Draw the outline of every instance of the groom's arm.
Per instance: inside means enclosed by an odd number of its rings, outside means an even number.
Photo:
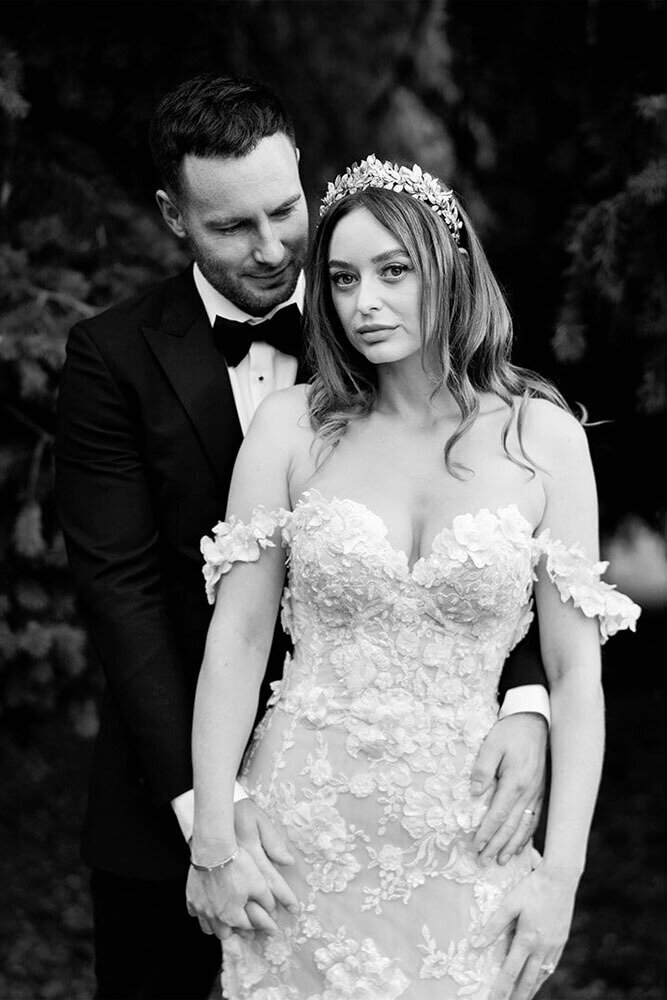
[[[190,738],[193,692],[188,689],[163,600],[156,519],[135,426],[128,402],[84,322],[71,330],[59,393],[56,450],[56,499],[71,570],[90,637],[104,669],[108,685],[132,739],[149,795],[156,805],[167,802],[192,786]]]
[[[189,844],[192,837],[194,826],[194,790],[191,788],[171,800],[171,805],[175,814],[185,841]],[[233,800],[234,804],[248,798],[248,794],[240,784],[236,782],[234,788]]]
[[[541,657],[538,626],[536,616],[530,626],[527,634],[509,655],[504,664],[499,683],[500,718],[521,712],[535,712],[544,716],[550,722],[550,712],[547,680]]]

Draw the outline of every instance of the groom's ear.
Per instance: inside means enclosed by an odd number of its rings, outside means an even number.
[[[171,231],[180,239],[185,238],[186,233],[183,224],[181,213],[177,205],[170,195],[163,188],[156,191],[156,201],[165,222]]]

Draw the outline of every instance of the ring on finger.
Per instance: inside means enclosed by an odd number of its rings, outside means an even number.
[[[528,808],[525,808],[523,811],[524,813],[532,816],[536,815],[536,810]]]
[[[540,966],[540,970],[547,975],[552,975],[555,970],[556,966],[555,962],[547,962],[549,963],[544,963]]]

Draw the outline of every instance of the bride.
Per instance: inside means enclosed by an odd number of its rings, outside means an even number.
[[[202,543],[208,598],[216,601],[196,696],[193,743],[196,809],[187,905],[204,929],[223,938],[223,990],[229,1000],[449,1000],[527,1000],[554,969],[568,936],[577,885],[582,873],[603,754],[603,704],[599,644],[620,628],[634,628],[639,608],[600,579],[596,491],[585,433],[551,384],[510,364],[511,323],[504,300],[469,221],[450,190],[420,170],[380,162],[372,155],[328,186],[308,274],[307,329],[316,375],[312,384],[274,393],[261,405],[237,460],[226,517]],[[544,856],[529,847],[505,864],[481,864],[473,840],[489,799],[471,796],[470,775],[477,751],[497,716],[496,688],[504,659],[525,633],[533,614],[533,594],[550,689],[552,776]],[[293,865],[262,871],[235,839],[231,798],[238,771],[251,798],[280,825],[292,849]],[[243,761],[280,597],[295,650]]]

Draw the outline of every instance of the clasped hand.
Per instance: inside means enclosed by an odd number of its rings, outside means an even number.
[[[271,934],[279,931],[274,918],[278,906],[282,906],[293,914],[298,910],[298,900],[275,865],[291,865],[294,861],[287,846],[271,821],[250,799],[244,799],[235,805],[235,829],[238,845],[238,856],[222,870],[211,872],[201,872],[191,868],[188,877],[186,891],[187,908],[190,915],[198,918],[203,933],[217,935],[222,941],[235,929],[248,931],[261,930]]]

